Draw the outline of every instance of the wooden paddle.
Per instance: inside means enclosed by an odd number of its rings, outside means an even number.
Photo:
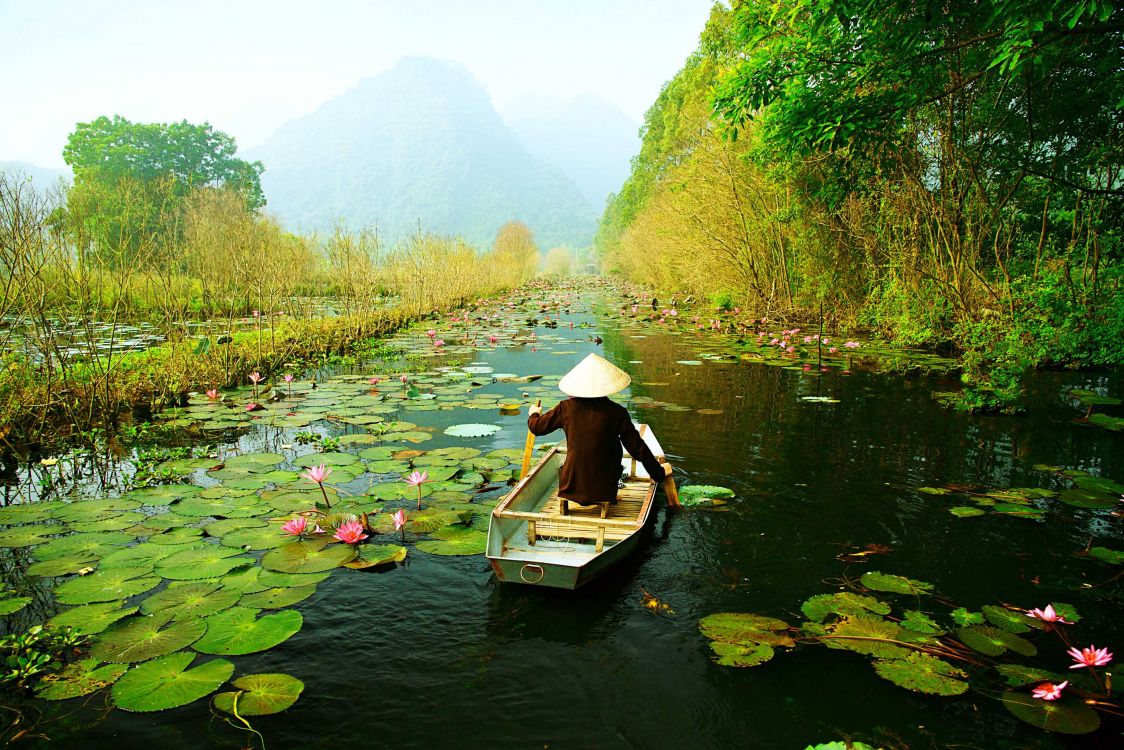
[[[528,429],[528,433],[525,444],[521,467],[520,479],[525,478],[530,468],[535,439],[535,434]],[[536,400],[536,406],[541,406],[541,400]]]
[[[672,475],[667,475],[662,481],[663,486],[669,507],[680,507],[680,503],[676,484]]]

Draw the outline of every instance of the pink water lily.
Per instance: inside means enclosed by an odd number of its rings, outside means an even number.
[[[375,377],[371,377],[368,381],[370,385],[377,386],[380,381],[381,383],[381,378],[376,376]]]
[[[255,371],[249,375],[250,381],[255,384],[259,383],[263,379],[260,373]]]
[[[860,346],[859,342],[855,341],[848,341],[844,343],[844,347],[850,349],[859,348]]]
[[[1056,700],[1060,698],[1062,692],[1068,684],[1068,680],[1057,684],[1046,682],[1041,683],[1034,688],[1032,692],[1032,697],[1043,700],[1050,701]]]
[[[307,519],[303,516],[296,516],[282,526],[282,532],[288,535],[300,537],[306,530],[307,526]]]
[[[429,480],[427,472],[423,472],[413,471],[406,479],[407,483],[417,488],[418,500],[417,507],[421,511],[422,495],[421,485]]]
[[[323,483],[332,472],[331,468],[322,464],[315,467],[311,467],[299,476],[317,484],[322,492],[326,506],[330,508],[330,501],[326,493]]]
[[[426,331],[426,335],[431,338],[435,337],[437,332],[433,329],[430,329]]]
[[[1045,608],[1041,609],[1036,608],[1026,611],[1027,616],[1049,623],[1074,624],[1066,620],[1054,610],[1053,606],[1049,604]]]
[[[212,389],[205,392],[208,399],[213,400],[220,400],[220,392],[216,389]]]
[[[442,339],[434,339],[433,343],[435,347],[444,347],[446,342]]]
[[[1083,667],[1088,667],[1103,666],[1109,664],[1113,658],[1113,654],[1106,648],[1097,649],[1094,644],[1080,650],[1075,647],[1069,649],[1066,653],[1074,659],[1076,663],[1070,666],[1070,669],[1079,669]]]
[[[493,344],[494,344],[498,341],[498,337],[495,335],[489,335],[489,342]]]
[[[404,529],[408,519],[404,509],[399,509],[392,515],[395,531]]]
[[[245,407],[246,412],[252,412],[261,409],[260,405],[254,402],[248,402]]]
[[[369,538],[364,532],[362,524],[356,520],[351,520],[340,525],[334,535],[335,539],[348,544],[357,544],[364,539]]]
[[[293,382],[294,376],[291,374],[285,374],[283,377],[284,382],[289,383]]]
[[[408,383],[408,379],[407,375],[404,374],[400,376],[400,382],[404,384]]]

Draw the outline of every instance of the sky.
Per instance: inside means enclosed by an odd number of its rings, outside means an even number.
[[[47,167],[63,167],[61,151],[75,123],[114,113],[143,122],[205,121],[235,137],[241,149],[259,145],[278,125],[304,114],[407,55],[442,57],[460,62],[487,88],[498,110],[520,94],[539,93],[566,98],[590,92],[616,105],[637,121],[696,46],[713,0],[247,0],[0,0],[0,42],[5,64],[0,67],[0,87],[7,112],[0,120],[0,161],[19,160]]]

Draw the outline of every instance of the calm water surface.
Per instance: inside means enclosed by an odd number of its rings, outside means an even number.
[[[291,672],[307,684],[300,701],[283,715],[253,720],[271,748],[357,747],[420,748],[797,748],[850,736],[888,748],[1119,748],[1120,726],[1070,740],[1047,735],[1014,719],[993,696],[973,691],[954,699],[911,694],[876,676],[866,656],[814,646],[779,654],[765,666],[741,670],[716,666],[696,625],[701,617],[720,611],[753,611],[799,623],[802,601],[872,569],[927,580],[956,607],[1005,602],[1038,607],[1052,600],[1073,602],[1085,616],[1077,637],[1124,652],[1119,622],[1120,584],[1082,588],[1111,577],[1115,569],[1073,556],[1089,542],[1120,548],[1119,518],[1057,504],[1043,523],[996,515],[958,520],[946,510],[958,501],[917,492],[917,487],[958,482],[990,487],[1051,486],[1051,476],[1031,468],[1036,462],[1076,468],[1124,480],[1124,436],[1070,422],[1078,413],[1062,395],[1070,387],[1096,385],[1121,393],[1119,374],[1046,373],[1034,376],[1028,417],[972,417],[947,412],[930,399],[937,380],[865,373],[819,375],[745,364],[679,365],[676,360],[696,358],[700,343],[686,336],[619,330],[587,309],[571,319],[592,321],[598,328],[573,331],[572,356],[523,348],[480,355],[497,372],[561,374],[589,351],[601,351],[634,374],[633,393],[692,409],[634,408],[635,416],[653,427],[685,482],[730,486],[739,498],[721,510],[659,511],[642,550],[610,576],[577,593],[543,591],[496,583],[484,557],[434,557],[411,549],[409,565],[380,575],[338,571],[297,608],[305,615],[302,632],[265,654],[235,658],[238,673]],[[142,716],[87,708],[50,727],[52,747],[238,748],[248,740],[200,702],[183,709]],[[492,421],[505,427],[495,438],[455,441],[440,434],[423,449],[461,443],[484,449],[522,446],[526,418],[458,411],[404,414],[404,419],[440,427],[464,421]],[[874,543],[894,548],[865,565],[845,564],[836,555]],[[645,590],[669,603],[675,614],[654,614],[640,604]],[[240,440],[244,450],[260,450],[267,436],[255,433]],[[927,598],[921,607],[946,620],[948,606]],[[834,396],[837,405],[801,401],[806,395]],[[518,393],[518,385],[489,387],[488,391]],[[600,347],[587,339],[595,332],[607,339]],[[718,415],[698,414],[698,408],[722,409]]]

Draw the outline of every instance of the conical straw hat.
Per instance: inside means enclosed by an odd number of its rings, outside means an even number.
[[[631,380],[628,374],[597,354],[590,354],[566,374],[559,382],[559,389],[572,397],[587,398],[605,397],[618,392],[628,386]]]

